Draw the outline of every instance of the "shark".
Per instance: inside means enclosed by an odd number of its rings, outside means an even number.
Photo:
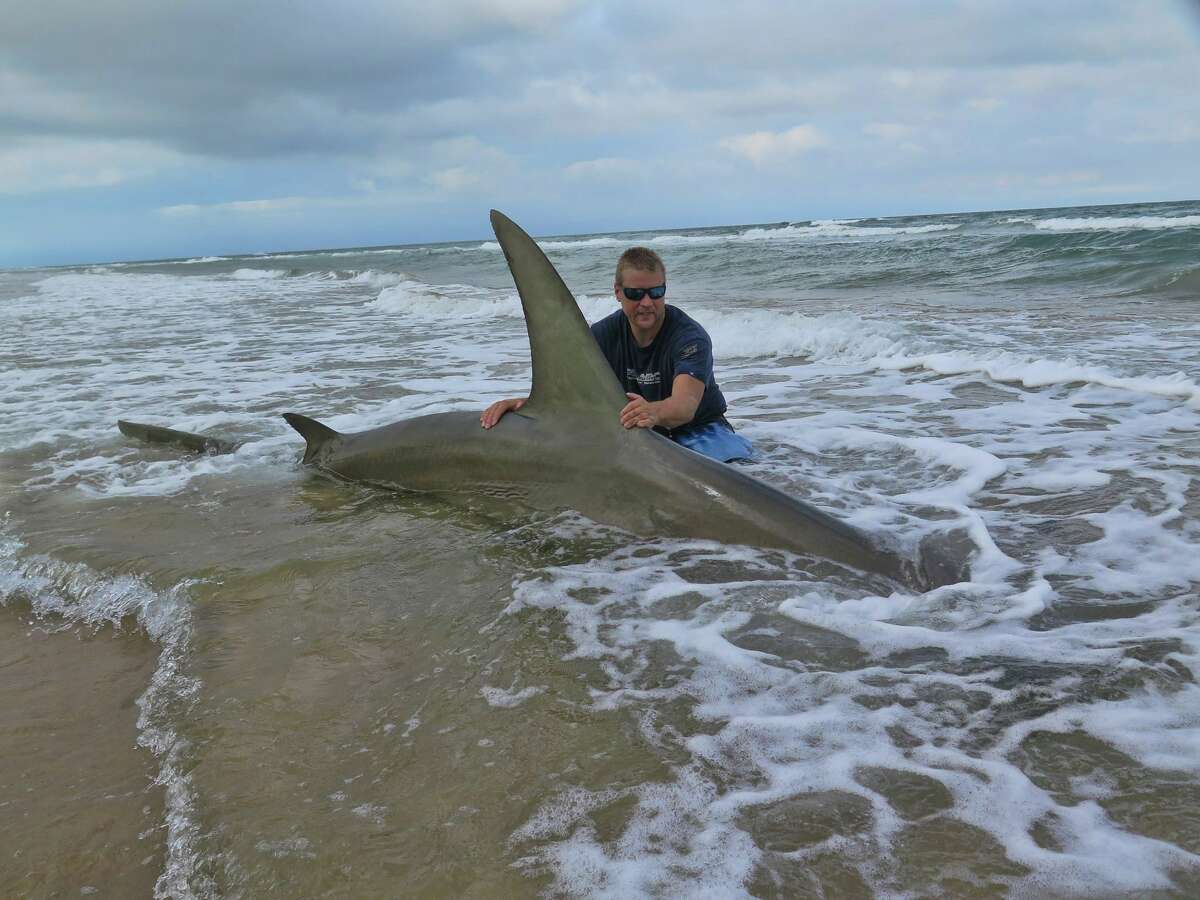
[[[507,216],[493,209],[490,220],[512,274],[523,309],[531,350],[532,386],[527,403],[485,431],[476,412],[448,412],[419,416],[358,433],[341,433],[306,415],[289,411],[282,416],[307,442],[301,462],[343,479],[404,491],[451,497],[486,497],[533,511],[558,512],[573,510],[593,521],[646,538],[685,538],[782,550],[828,560],[923,591],[968,580],[974,544],[963,530],[929,534],[907,552],[890,536],[863,531],[738,469],[690,450],[647,428],[624,429],[618,417],[627,399],[565,282],[534,240]],[[240,444],[223,439],[121,420],[118,427],[127,436],[207,454],[234,453]]]
[[[340,433],[313,418],[289,411],[283,417],[307,441],[302,462],[344,479],[415,492],[483,495],[539,511],[574,510],[591,520],[644,537],[698,539],[776,549],[815,556],[925,590],[966,580],[969,571],[960,542],[926,539],[909,555],[881,536],[867,533],[738,469],[687,449],[648,428],[624,429],[617,415],[628,399],[593,337],[571,291],[534,240],[508,217],[493,209],[490,220],[512,274],[523,309],[531,350],[532,386],[527,403],[485,431],[476,412],[447,412],[416,417],[358,433]]]

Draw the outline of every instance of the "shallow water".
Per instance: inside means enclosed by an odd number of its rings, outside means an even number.
[[[158,649],[147,639],[130,635],[114,636],[108,628],[96,634],[71,628],[51,633],[40,623],[6,611],[0,618],[0,730],[3,737],[5,763],[0,769],[0,839],[3,849],[4,889],[8,896],[52,896],[51,891],[74,886],[74,892],[101,885],[115,896],[150,896],[162,868],[164,839],[162,791],[150,786],[157,772],[152,757],[136,750],[137,697],[143,693],[157,663]]]
[[[817,559],[701,542],[637,539],[566,513],[535,517],[476,499],[394,494],[333,481],[296,465],[301,444],[278,414],[300,410],[348,432],[427,412],[473,408],[528,388],[527,350],[519,308],[498,248],[482,243],[0,273],[0,378],[0,658],[4,715],[0,725],[0,887],[13,894],[211,897],[306,896],[1189,896],[1200,890],[1200,693],[1195,684],[1200,573],[1200,328],[1196,323],[1200,206],[1177,204],[549,239],[543,242],[592,320],[614,307],[606,288],[618,249],[642,240],[666,255],[672,300],[710,329],[732,421],[762,452],[749,473],[908,546],[932,530],[966,528],[978,550],[971,582],[918,594]],[[199,457],[133,444],[115,431],[118,416],[245,441],[231,456]]]

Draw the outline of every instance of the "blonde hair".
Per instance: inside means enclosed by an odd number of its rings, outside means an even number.
[[[659,254],[647,247],[635,246],[624,251],[618,260],[615,277],[615,286],[623,286],[623,272],[628,269],[649,272],[662,271],[665,278],[665,266]]]

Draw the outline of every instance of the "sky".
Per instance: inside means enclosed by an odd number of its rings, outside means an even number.
[[[351,4],[321,0],[49,0],[20,4],[8,0],[0,29],[0,267],[474,239],[489,236],[487,211],[499,207],[535,235],[1200,198],[1200,0],[698,0],[649,2],[556,0],[366,0]]]

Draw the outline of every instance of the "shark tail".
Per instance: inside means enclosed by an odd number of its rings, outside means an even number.
[[[194,452],[215,455],[230,453],[236,450],[241,444],[205,435],[184,432],[154,425],[118,420],[117,424],[120,431],[126,436],[146,442],[172,445]]]
[[[312,463],[326,446],[342,436],[340,433],[313,419],[296,413],[284,413],[284,418],[307,442],[305,453],[301,463],[307,464]]]

